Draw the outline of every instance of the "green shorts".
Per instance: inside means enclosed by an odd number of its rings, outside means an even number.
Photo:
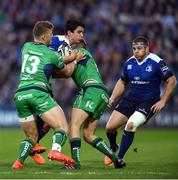
[[[45,112],[56,106],[58,106],[57,102],[54,101],[54,100],[49,93],[34,89],[29,89],[31,90],[27,90],[18,92],[17,91],[14,97],[14,100],[16,107],[19,119],[22,121],[28,120],[30,118],[35,115],[39,115],[39,116]]]
[[[101,87],[96,87],[88,86],[90,87],[86,87],[79,91],[79,93],[74,103],[73,108],[76,108],[81,109],[85,111],[90,113],[92,118],[97,119],[102,115],[107,106],[109,98],[109,96],[105,89]]]

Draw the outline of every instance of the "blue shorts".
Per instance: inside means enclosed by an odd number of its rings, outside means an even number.
[[[124,99],[121,99],[117,105],[116,104],[115,110],[123,114],[127,117],[130,118],[131,115],[136,111],[143,113],[146,117],[147,121],[155,114],[151,111],[151,107],[158,101],[153,100],[145,101],[131,100],[126,98],[122,98]]]

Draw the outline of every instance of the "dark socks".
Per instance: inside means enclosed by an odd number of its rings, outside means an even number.
[[[116,140],[117,136],[117,131],[115,132],[106,132],[106,134],[110,144],[110,148],[111,148],[113,152],[117,151],[118,147]]]
[[[46,129],[42,127],[41,129],[38,129],[38,138],[37,143],[39,143],[39,142],[45,135],[49,130],[50,129]]]
[[[118,156],[119,159],[123,159],[124,156],[127,151],[132,143],[134,138],[134,132],[129,132],[124,130],[121,141],[120,148]]]
[[[72,157],[76,162],[76,164],[75,165],[79,167],[80,167],[80,153],[81,143],[81,139],[79,138],[72,138],[71,140],[70,138],[71,152]]]
[[[38,138],[37,142],[39,142],[45,135],[49,130],[50,129],[46,129],[42,126],[44,126],[44,121],[38,116],[37,115],[36,126],[37,124],[38,134]]]

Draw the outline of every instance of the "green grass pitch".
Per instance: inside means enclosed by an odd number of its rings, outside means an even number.
[[[138,129],[138,130],[135,136],[134,142],[127,153],[125,157],[125,161],[127,162],[127,167],[123,169],[115,169],[111,166],[107,168],[103,163],[104,155],[99,152],[95,149],[89,145],[82,141],[81,156],[81,162],[82,168],[79,170],[65,170],[59,169],[63,166],[58,162],[48,161],[47,156],[47,151],[43,155],[46,160],[46,165],[38,165],[34,163],[32,159],[29,156],[25,164],[25,169],[21,170],[12,170],[11,167],[17,156],[18,149],[20,141],[24,138],[22,131],[18,128],[0,128],[0,178],[5,179],[19,179],[67,179],[118,179],[131,178],[138,179],[136,178],[149,179],[164,179],[162,178],[177,179],[178,177],[178,129]],[[46,135],[40,143],[45,146],[49,149],[51,148],[51,139],[52,131]],[[106,137],[104,129],[97,129],[96,134],[102,137],[106,140]],[[62,152],[70,156],[70,151],[68,142],[64,147]],[[121,129],[118,133],[118,142],[120,141],[121,133]],[[137,147],[137,152],[133,151]]]

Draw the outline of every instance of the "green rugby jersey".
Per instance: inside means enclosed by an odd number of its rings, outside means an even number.
[[[52,75],[54,68],[62,69],[64,68],[64,64],[62,56],[55,52],[49,49],[46,45],[41,43],[28,42],[26,43],[25,43],[22,49],[22,64],[20,78],[19,89],[21,88],[33,86],[40,86],[44,88],[46,86],[45,90],[46,89],[50,91],[51,89],[51,81]]]
[[[94,59],[90,53],[90,52],[83,48],[78,49],[85,53],[86,59],[83,60],[79,62],[77,66],[72,75],[72,77],[76,85],[80,88],[84,85],[84,83],[88,81],[89,80],[94,80],[96,81],[103,86],[105,86],[104,85],[99,72],[96,64]]]

